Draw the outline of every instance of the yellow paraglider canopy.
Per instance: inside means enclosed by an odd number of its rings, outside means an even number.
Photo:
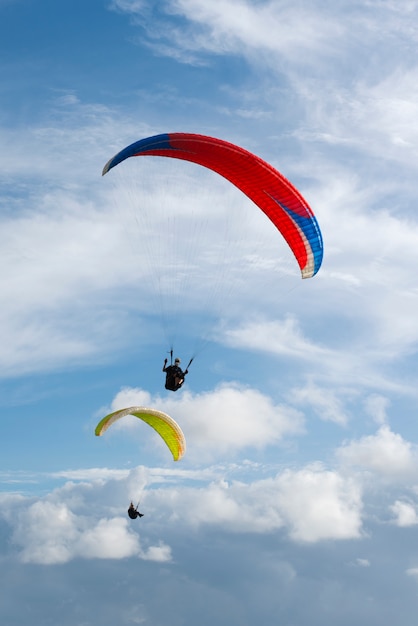
[[[135,416],[150,425],[162,438],[172,453],[174,461],[180,460],[184,455],[186,448],[186,441],[183,433],[179,425],[167,414],[157,410],[143,407],[134,406],[116,411],[104,417],[95,428],[95,436],[101,436],[115,422],[127,415]]]

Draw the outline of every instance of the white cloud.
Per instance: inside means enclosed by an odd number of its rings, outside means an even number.
[[[359,81],[348,89],[333,85],[333,90],[329,90],[324,83],[326,98],[311,91],[311,98],[316,98],[316,106],[311,107],[312,116],[309,127],[314,132],[321,133],[324,141],[358,148],[363,153],[368,152],[378,158],[396,161],[415,170],[412,160],[418,151],[418,136],[414,123],[417,113],[416,97],[417,93],[417,67],[407,68],[402,67],[383,74],[382,78],[373,82]]]
[[[150,0],[111,0],[109,7],[114,10],[118,10],[122,12],[134,13],[138,13],[146,9],[146,8]]]
[[[344,118],[344,108],[335,93],[342,76],[346,77],[348,98],[352,91],[353,74],[371,79],[376,73],[385,74],[395,67],[399,58],[409,51],[407,42],[416,40],[415,30],[412,25],[417,8],[413,3],[398,5],[394,3],[367,2],[360,5],[305,2],[267,0],[259,2],[244,0],[225,0],[221,3],[208,3],[203,0],[166,0],[160,3],[157,11],[150,0],[113,0],[112,7],[130,15],[133,23],[149,36],[148,43],[157,54],[166,55],[185,63],[205,64],[209,55],[241,55],[257,68],[258,75],[267,71],[287,75],[297,89],[297,73],[301,71],[300,97],[304,96],[311,111],[322,105],[308,100],[306,87],[311,78],[317,83],[318,101],[333,103],[327,109],[331,126],[336,110],[342,122]],[[363,113],[359,107],[353,107],[352,116],[368,115],[377,129],[379,118],[374,110]],[[391,90],[387,90],[386,97],[390,98]],[[319,80],[326,74],[326,82]],[[376,58],[381,61],[376,68]]]
[[[76,519],[73,513],[63,504],[38,501],[23,510],[17,520],[13,534],[13,541],[21,546],[22,550],[21,555],[22,562],[31,563],[29,562],[47,564],[64,563],[72,558],[72,545],[78,538],[78,532],[76,526]]]
[[[101,179],[96,160],[94,172],[90,169],[97,155],[81,149],[87,133],[95,143],[95,127],[92,122],[89,132],[75,132],[67,127],[40,129],[38,145],[46,152],[42,157],[37,149],[37,164],[44,160],[41,173],[33,173],[30,145],[13,135],[13,150],[25,150],[15,160],[10,155],[4,166],[12,180],[18,179],[23,186],[21,202],[15,211],[5,210],[1,222],[4,244],[1,249],[0,263],[8,269],[0,280],[3,302],[0,316],[5,338],[0,359],[0,372],[4,375],[23,374],[34,370],[98,360],[119,346],[124,348],[132,331],[129,314],[149,313],[158,304],[158,312],[163,307],[158,290],[169,291],[167,298],[172,308],[175,299],[165,267],[173,263],[173,245],[178,250],[177,271],[179,276],[186,275],[189,282],[176,300],[179,307],[192,306],[203,299],[207,311],[210,301],[205,291],[211,284],[212,305],[225,288],[219,273],[212,280],[217,241],[210,236],[210,229],[216,230],[222,217],[219,211],[211,211],[211,220],[205,220],[207,242],[215,242],[206,248],[202,266],[197,267],[193,260],[194,246],[181,244],[192,233],[194,243],[197,237],[196,194],[200,197],[200,218],[209,206],[211,193],[204,202],[197,184],[188,192],[189,202],[185,200],[190,179],[188,172],[175,178],[178,195],[169,194],[164,184],[155,185],[155,177],[149,171],[145,177],[152,190],[148,210],[149,222],[138,223],[138,212],[134,200],[136,188],[127,184],[127,178]],[[65,144],[72,156],[77,147],[80,153],[73,161],[84,165],[83,174],[60,161],[60,169],[52,174],[49,165],[57,166],[54,143]],[[164,241],[161,228],[168,213],[168,195],[172,198],[170,211],[174,210],[173,201],[177,203],[178,238],[170,248],[172,221],[165,228],[168,234]],[[14,184],[9,201],[15,203],[16,188]],[[163,206],[162,214],[154,209]],[[7,206],[7,190],[3,202]],[[120,127],[114,134],[120,137]]]
[[[409,382],[383,372],[383,367],[403,354],[415,353],[418,337],[415,320],[418,314],[418,292],[412,288],[417,257],[417,225],[388,211],[370,212],[369,205],[382,197],[382,192],[363,187],[360,179],[339,168],[322,171],[318,164],[311,171],[319,186],[311,192],[320,211],[327,255],[320,275],[284,303],[277,281],[283,277],[270,228],[257,224],[257,231],[265,245],[264,255],[245,254],[245,246],[239,236],[229,265],[233,276],[217,278],[217,297],[208,298],[206,290],[212,279],[214,262],[209,249],[198,267],[181,257],[180,261],[189,276],[185,295],[177,299],[178,306],[217,314],[214,303],[222,301],[228,284],[236,289],[227,312],[235,316],[234,327],[219,339],[234,348],[265,351],[276,355],[297,360],[308,369],[315,363],[315,375],[311,382],[323,397],[317,406],[328,418],[343,422],[347,417],[342,405],[318,384],[317,377],[324,376],[331,382],[338,380],[342,397],[350,397],[346,387],[361,385],[377,389],[407,387]],[[63,164],[48,180],[48,190],[30,199],[37,212],[27,211],[3,218],[4,243],[0,260],[11,269],[3,283],[4,304],[1,314],[5,337],[0,363],[3,376],[104,360],[115,350],[122,349],[140,326],[132,324],[131,312],[140,315],[152,306],[149,260],[144,260],[142,247],[131,245],[135,228],[127,235],[131,222],[110,202],[109,193],[113,183],[100,178],[97,168],[100,134],[109,118],[109,110],[90,110],[70,97],[69,102],[85,122],[80,133],[64,127],[38,129],[36,146],[42,146],[40,161],[50,162],[62,141],[68,146],[68,155],[84,173]],[[20,154],[3,165],[12,177],[30,177],[33,159],[24,156],[34,151],[36,141],[8,137]],[[210,224],[211,231],[219,232],[222,219],[219,200],[227,187],[213,185],[215,196],[199,200],[204,214],[211,205],[216,217]],[[107,128],[108,146],[126,133],[130,122]],[[94,152],[74,160],[88,133]],[[249,320],[248,314],[263,299],[265,318]],[[176,198],[183,198],[191,179],[186,175],[178,183]],[[164,200],[164,194],[153,190],[150,212]],[[182,206],[194,207],[197,193],[193,192]],[[228,201],[238,209],[237,196],[228,191]],[[93,163],[98,185],[91,185]],[[44,164],[38,181],[46,181]],[[233,219],[234,229],[239,222],[238,211]],[[149,335],[143,326],[142,342]],[[259,278],[268,275],[267,285]],[[181,236],[180,250],[186,247]],[[340,227],[335,228],[335,213]]]
[[[127,520],[122,518],[102,519],[97,522],[84,516],[80,516],[71,511],[65,503],[40,500],[21,510],[18,514],[13,533],[13,542],[21,548],[20,558],[23,562],[49,564],[64,563],[76,558],[101,558],[118,559],[139,555],[140,549],[138,537],[129,529]]]
[[[279,479],[279,497],[280,509],[290,528],[290,535],[295,541],[314,542],[326,539],[338,539],[359,538],[361,534],[361,512],[362,508],[361,489],[354,481],[344,478],[335,472],[322,470],[322,468],[307,468],[297,472],[286,471]]]
[[[128,517],[114,516],[110,518],[108,514],[112,509],[111,503],[106,499],[110,496],[114,500],[119,489],[123,489],[123,493],[128,503],[129,475],[122,481],[119,474],[116,479],[102,480],[95,482],[86,482],[86,472],[80,471],[84,476],[85,483],[68,483],[40,499],[22,499],[21,495],[2,499],[2,516],[12,527],[12,543],[19,548],[19,557],[22,562],[50,565],[69,562],[74,559],[121,559],[132,557],[161,562],[171,561],[171,550],[162,540],[156,545],[143,546]],[[107,506],[103,506],[99,498],[103,498]],[[120,511],[121,506],[115,506],[115,510]]]
[[[285,438],[303,433],[303,419],[301,413],[284,404],[275,404],[272,399],[255,389],[243,387],[237,384],[222,384],[213,391],[194,394],[186,390],[177,398],[154,397],[140,389],[122,389],[112,401],[112,410],[141,405],[156,406],[176,419],[184,431],[188,446],[187,457],[195,461],[207,461],[214,458],[224,458],[250,448],[260,449],[277,444]],[[133,428],[133,420],[118,423],[119,428]]]
[[[328,14],[328,19],[324,20],[318,8],[289,2],[281,2],[279,6],[274,0],[255,4],[244,0],[230,0],[219,3],[207,3],[202,0],[169,0],[163,4],[166,15],[159,14],[152,15],[150,3],[125,0],[114,0],[113,6],[133,16],[133,22],[146,29],[156,51],[184,62],[195,63],[202,62],[202,54],[236,54],[245,55],[248,60],[273,65],[273,60],[278,64],[281,58],[288,63],[309,63],[326,53],[336,49],[336,44],[346,30],[346,25],[335,15]],[[176,22],[176,17],[184,18],[187,22]]]
[[[98,481],[103,480],[127,478],[129,474],[130,470],[118,469],[112,469],[101,467],[102,468],[97,468],[73,470],[64,470],[52,473],[51,477],[59,479],[62,478],[68,480],[76,480]]]
[[[354,539],[361,537],[362,517],[362,505],[361,488],[356,482],[340,475],[336,472],[324,470],[321,466],[310,466],[298,471],[287,470],[269,479],[256,480],[249,484],[238,481],[229,482],[221,478],[200,489],[183,487],[181,490],[171,489],[169,498],[172,509],[171,519],[173,523],[191,525],[195,530],[202,526],[215,526],[228,532],[236,532],[270,533],[281,530],[286,532],[294,542],[313,543],[324,540]],[[163,506],[168,497],[167,491],[163,490],[154,494],[159,506]]]
[[[92,528],[88,529],[81,534],[77,543],[77,553],[84,558],[103,558],[120,559],[135,555],[139,553],[139,543],[137,535],[133,534],[128,527],[128,520],[121,518],[115,518],[111,519],[102,519]]]
[[[398,500],[389,508],[396,517],[395,522],[397,526],[402,527],[407,527],[412,526],[418,524],[418,515],[416,507],[412,503],[401,500]]]
[[[2,228],[6,242],[1,251],[2,263],[10,269],[0,282],[5,304],[0,313],[5,335],[0,362],[0,369],[3,375],[27,372],[37,368],[51,367],[62,361],[75,362],[97,358],[100,341],[117,334],[115,320],[105,311],[99,312],[97,304],[107,302],[108,309],[110,297],[105,291],[130,280],[126,273],[126,263],[120,263],[121,235],[116,214],[112,217],[104,211],[100,214],[90,206],[62,196],[54,199],[60,206],[60,211],[48,209],[44,214],[31,215],[2,219]],[[88,309],[96,323],[91,326],[90,338],[82,330]]]
[[[226,330],[226,339],[229,344],[235,347],[241,346],[246,348],[250,348],[301,359],[310,362],[323,360],[329,352],[326,348],[315,345],[304,337],[297,320],[293,316],[289,316],[280,322],[265,320],[249,322],[242,326],[235,329]]]
[[[413,377],[399,375],[399,359],[416,353],[418,342],[416,319],[418,314],[418,295],[413,268],[418,264],[418,228],[415,218],[397,210],[400,203],[412,201],[406,191],[406,199],[393,178],[369,182],[339,166],[326,165],[323,172],[318,164],[308,162],[307,168],[318,180],[317,186],[308,193],[321,225],[325,249],[324,264],[317,276],[286,297],[284,304],[278,300],[264,309],[263,316],[247,316],[243,322],[237,321],[232,328],[225,327],[223,340],[231,347],[254,350],[297,360],[306,376],[306,369],[314,364],[313,381],[317,382],[323,376],[334,385],[357,388],[364,387],[378,391],[395,390],[417,393]]]
[[[318,279],[318,288],[326,303],[323,313],[331,323],[331,316],[338,316],[337,324],[345,329],[345,336],[351,336],[351,331],[357,331],[358,335],[355,346],[367,359],[371,357],[389,360],[400,354],[415,351],[418,337],[414,320],[418,311],[418,301],[412,269],[418,261],[417,245],[418,227],[415,220],[398,211],[399,204],[408,204],[410,200],[391,177],[384,181],[359,180],[358,175],[351,175],[337,167],[323,173],[323,183],[314,204],[320,208],[320,221],[325,243],[325,262]],[[334,220],[338,213],[338,228]]]
[[[145,560],[149,560],[157,562],[168,562],[172,560],[171,548],[167,545],[161,542],[158,546],[151,546],[141,554],[142,558]]]
[[[298,50],[301,57],[306,60],[311,52],[323,50],[341,35],[342,25],[332,19],[324,23],[317,11],[311,10],[307,7],[301,8],[289,3],[281,3],[280,7],[274,2],[264,2],[256,5],[240,0],[233,0],[220,4],[208,4],[201,0],[176,0],[171,3],[173,8],[190,20],[206,28],[208,37],[203,37],[199,33],[192,43],[198,50],[204,47],[211,52],[235,53],[260,54],[264,52],[282,54],[289,60]],[[183,38],[182,45],[191,45]]]
[[[325,257],[320,274],[297,289],[283,289],[280,253],[269,231],[258,230],[263,252],[249,253],[240,234],[229,268],[236,288],[223,327],[238,335],[219,335],[209,380],[196,368],[183,393],[159,396],[155,390],[163,385],[160,364],[148,379],[152,391],[126,389],[116,400],[122,403],[161,406],[182,424],[190,447],[183,463],[168,462],[161,446],[162,468],[108,469],[105,467],[56,471],[53,475],[4,472],[9,488],[46,493],[51,485],[68,481],[62,488],[42,497],[1,496],[1,559],[10,575],[5,577],[0,622],[26,621],[29,614],[39,623],[168,623],[164,598],[175,599],[178,622],[195,623],[204,614],[208,623],[336,623],[385,624],[390,613],[414,624],[417,608],[413,586],[396,574],[418,575],[407,536],[416,533],[417,500],[405,496],[405,487],[416,484],[417,446],[407,441],[401,425],[408,420],[409,441],[415,441],[418,290],[415,275],[417,266],[417,2],[308,0],[114,0],[113,7],[133,14],[138,29],[123,30],[124,18],[110,15],[100,24],[107,54],[90,56],[87,86],[84,72],[76,72],[77,55],[72,55],[72,72],[63,72],[56,66],[32,97],[33,78],[12,51],[5,73],[18,67],[4,94],[11,104],[19,86],[17,110],[3,110],[8,127],[1,129],[2,282],[0,375],[55,371],[40,380],[64,407],[59,368],[102,361],[110,354],[115,367],[96,384],[97,370],[90,369],[81,386],[98,407],[110,400],[103,397],[106,381],[137,376],[130,366],[125,372],[118,357],[129,340],[130,357],[140,353],[140,369],[146,363],[144,342],[160,340],[142,324],[153,294],[141,279],[150,269],[135,242],[135,231],[110,202],[110,180],[100,178],[101,165],[119,148],[154,131],[199,128],[250,148],[273,163],[301,189],[317,214],[324,235]],[[129,440],[141,430],[135,420],[120,425],[126,434],[108,432],[110,439],[95,441],[84,412],[65,404],[68,437],[62,440],[61,467],[74,467],[74,450],[80,463],[130,461],[114,439]],[[194,322],[223,299],[201,297],[212,279],[213,250],[200,248],[197,264],[184,257],[185,236],[175,266],[190,277],[188,293],[179,303]],[[190,180],[181,178],[171,199],[176,214],[189,225],[189,204],[218,214],[203,226],[215,241],[223,224],[220,207],[237,205],[234,196],[217,185],[212,201],[201,198],[203,188],[186,196]],[[30,416],[19,410],[5,438],[26,419],[39,426],[27,448],[29,429],[18,441],[25,467],[47,467],[53,432],[43,433],[50,409],[31,402]],[[47,37],[37,52],[26,37],[25,59],[34,71],[46,60],[38,55],[47,49],[49,67],[64,64],[69,21],[56,56]],[[332,439],[344,425],[347,441],[337,452],[338,467],[300,466],[317,454],[332,456]],[[52,110],[41,99],[58,75],[81,91],[49,91],[56,98]],[[22,380],[3,384],[2,402],[25,401]],[[82,103],[83,86],[121,107],[117,110]],[[125,517],[129,498],[140,499],[146,517],[132,523]],[[109,72],[95,74],[94,62],[120,63],[117,88]],[[388,426],[387,403],[402,413],[397,434]],[[242,372],[249,385],[215,385]],[[159,186],[148,185],[154,206],[164,199]],[[126,64],[128,46],[137,35],[139,48]],[[150,428],[143,461],[158,438]],[[149,46],[158,54],[171,55],[153,64]],[[118,596],[102,594],[118,580]],[[175,68],[172,59],[201,66]],[[205,452],[218,466],[202,467]],[[47,124],[33,127],[33,119],[42,114]],[[132,81],[132,68],[148,67]],[[86,445],[76,445],[88,426]],[[99,580],[101,603],[93,602]],[[306,420],[312,432],[300,438]],[[92,575],[87,578],[77,575],[86,568]]]
[[[239,467],[210,467],[200,472],[188,471],[178,472],[140,467],[131,471],[127,477],[103,479],[92,482],[68,483],[41,498],[25,498],[21,496],[2,497],[2,518],[10,525],[13,545],[18,548],[20,560],[25,563],[38,563],[48,565],[68,562],[74,559],[121,559],[133,557],[160,562],[169,562],[173,559],[172,548],[163,540],[149,540],[150,529],[143,520],[152,521],[152,536],[171,526],[187,528],[216,527],[226,533],[265,533],[286,532],[292,541],[312,543],[324,540],[337,540],[361,537],[362,492],[356,483],[333,471],[325,470],[319,465],[297,470],[287,470],[272,477],[246,482],[225,479],[228,472],[235,473]],[[146,517],[134,522],[120,515],[122,509],[125,513],[135,482],[136,496],[139,491],[138,476],[142,482],[141,510]]]
[[[221,3],[208,3],[203,0],[173,0],[163,3],[170,20],[160,21],[156,29],[150,20],[148,30],[156,49],[186,62],[194,62],[208,53],[244,56],[264,74],[268,71],[287,76],[305,107],[307,119],[303,127],[313,132],[321,132],[323,139],[356,146],[381,158],[388,154],[410,166],[418,146],[414,122],[416,118],[416,66],[406,68],[401,65],[402,57],[417,40],[416,30],[410,25],[417,13],[416,5],[396,6],[392,3],[370,3],[343,8],[319,3],[271,2],[250,3],[244,0],[232,0]],[[181,23],[175,23],[176,15],[186,19]],[[311,69],[307,78],[306,66]]]
[[[377,394],[373,394],[367,398],[365,402],[366,410],[368,413],[374,420],[377,424],[382,425],[386,424],[387,420],[386,410],[389,404],[389,399]]]
[[[382,478],[396,481],[402,478],[415,479],[418,466],[418,456],[416,446],[403,439],[401,435],[391,431],[388,425],[381,425],[376,434],[362,437],[360,439],[348,442],[336,450],[337,458],[344,464],[348,466],[356,466],[371,471]]]
[[[229,532],[240,532],[270,533],[281,529],[286,531],[291,539],[297,542],[312,543],[328,539],[333,540],[360,538],[361,534],[362,518],[362,504],[361,489],[357,483],[340,475],[336,472],[328,471],[319,466],[311,466],[299,471],[286,470],[272,478],[255,481],[249,484],[236,481],[230,482],[221,479],[211,483],[204,489],[184,488],[180,491],[172,490],[170,501],[173,508],[172,520],[176,523],[190,524],[195,529],[201,526],[217,526]],[[168,497],[165,491],[156,495],[161,506]]]
[[[302,387],[295,387],[288,393],[288,398],[298,405],[302,405],[312,407],[320,419],[333,422],[345,426],[348,420],[348,416],[344,401],[347,395],[352,395],[346,390],[336,391],[319,387],[309,380],[306,385]]]
[[[349,290],[346,290],[339,307],[335,311],[332,299],[327,301],[330,306],[328,311],[324,308],[321,312],[323,316],[322,322],[316,322],[324,325],[321,341],[324,345],[316,343],[304,335],[297,320],[290,316],[281,321],[267,319],[244,322],[240,325],[224,331],[225,342],[229,347],[267,353],[291,361],[300,368],[299,379],[310,381],[294,391],[295,398],[301,401],[309,400],[309,388],[313,391],[312,405],[318,410],[322,408],[322,416],[344,424],[347,418],[346,412],[337,396],[348,398],[355,396],[362,387],[374,389],[406,391],[413,391],[404,380],[399,382],[394,374],[389,376],[382,366],[398,357],[400,347],[387,349],[381,345],[372,330],[367,340],[363,334],[375,321],[372,314],[368,317],[367,310],[363,310],[363,317],[357,328],[356,315],[344,311],[344,297],[349,298]],[[333,391],[320,388],[332,384]],[[325,326],[327,320],[330,325],[327,333]],[[342,333],[339,328],[346,327],[347,332]],[[309,327],[309,321],[304,319],[305,324]]]

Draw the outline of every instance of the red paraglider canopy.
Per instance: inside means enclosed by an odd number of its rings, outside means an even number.
[[[103,175],[118,164],[132,156],[164,156],[193,162],[213,170],[231,182],[252,200],[269,218],[282,234],[290,247],[300,267],[303,279],[314,276],[321,266],[323,255],[323,243],[318,223],[309,205],[299,192],[281,173],[259,157],[240,147],[222,140],[202,135],[183,133],[169,133],[146,138],[131,144],[108,161],[103,170]]]

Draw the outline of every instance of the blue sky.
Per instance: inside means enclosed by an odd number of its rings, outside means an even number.
[[[418,1],[239,0],[107,0],[0,0],[0,130],[1,310],[0,397],[3,431],[0,447],[0,622],[9,626],[26,623],[94,626],[145,624],[244,626],[255,623],[293,625],[415,625],[418,576],[417,317],[417,85]],[[317,215],[324,239],[324,263],[317,277],[303,282],[287,245],[254,206],[227,182],[197,166],[167,159],[131,159],[102,178],[101,171],[108,159],[132,141],[163,132],[197,132],[234,142],[272,163],[300,189]],[[175,464],[154,432],[129,417],[98,440],[93,427],[108,411],[134,405],[152,406],[173,415],[186,434],[187,454]],[[184,363],[196,353],[185,387],[175,395],[165,391],[161,367],[172,340]],[[125,512],[130,499],[140,500],[144,518],[131,522]]]

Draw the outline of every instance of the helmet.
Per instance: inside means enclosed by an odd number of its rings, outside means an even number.
[[[174,364],[180,364],[181,362],[182,361],[178,358],[176,358],[174,362],[176,363]]]

